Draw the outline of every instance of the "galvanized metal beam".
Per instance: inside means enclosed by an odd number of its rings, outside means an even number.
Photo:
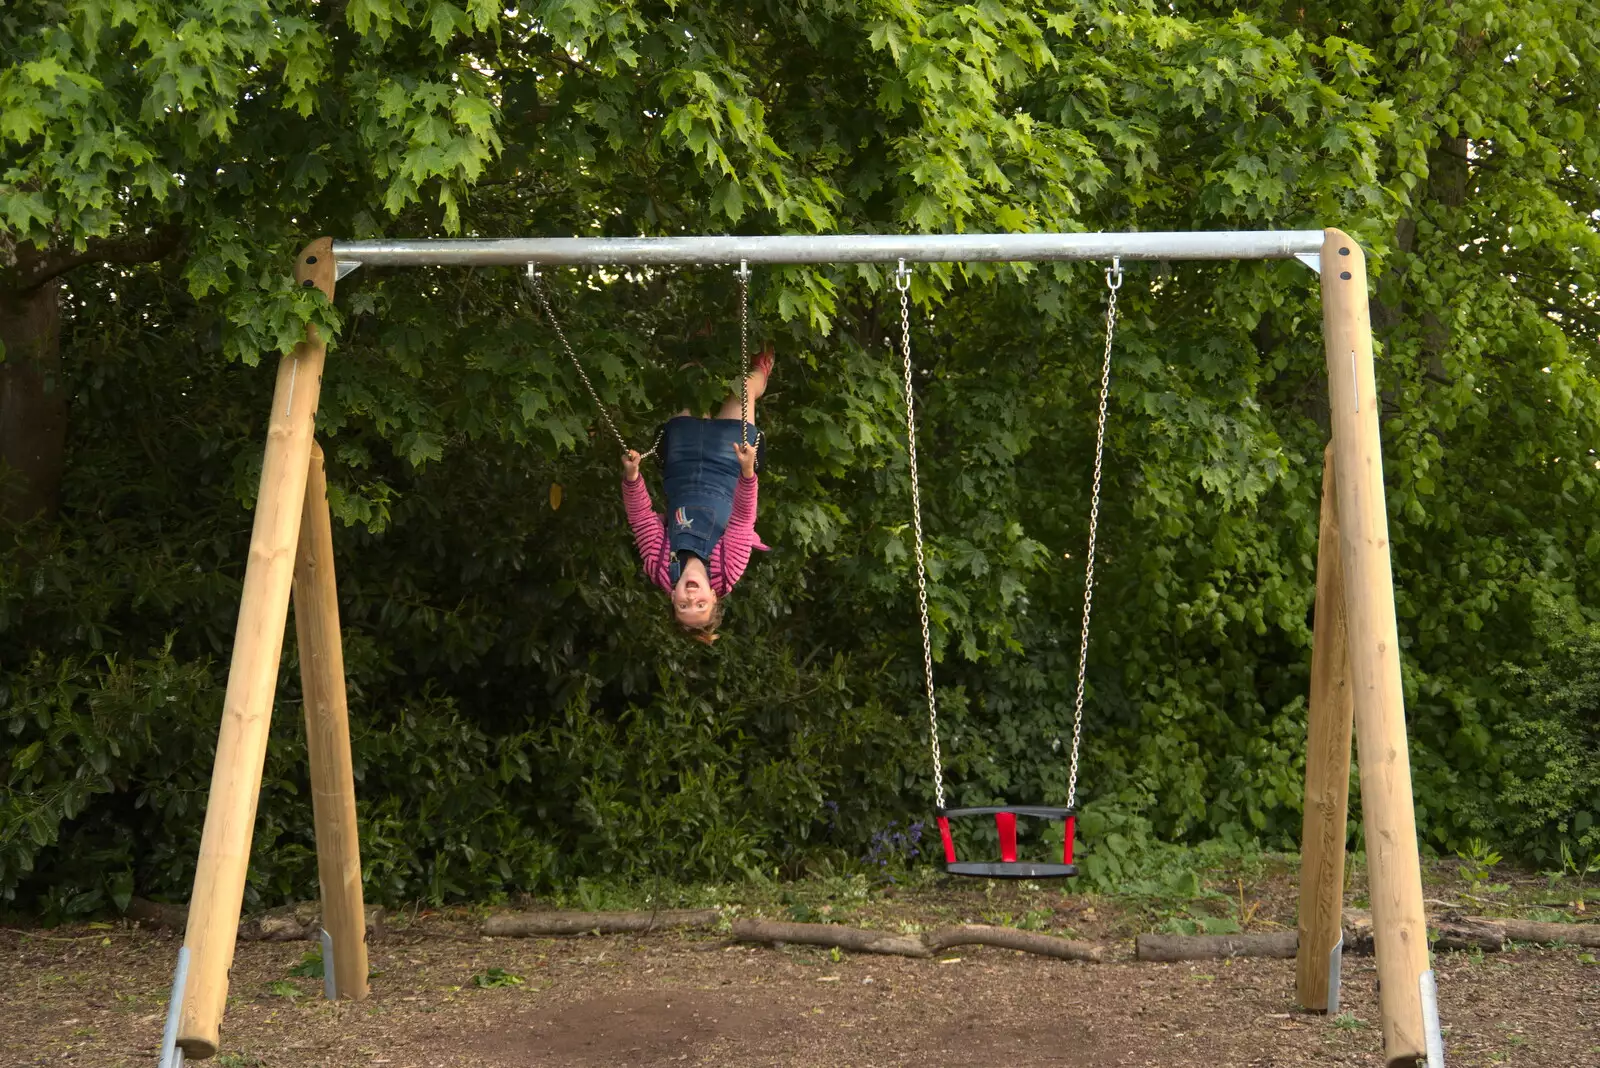
[[[528,264],[631,265],[808,264],[838,263],[1033,262],[1080,260],[1172,260],[1289,259],[1319,252],[1325,236],[1322,230],[1287,231],[1213,231],[1132,233],[1056,233],[764,236],[701,236],[687,237],[447,239],[336,241],[334,247],[341,275],[361,264],[377,266],[507,266]]]

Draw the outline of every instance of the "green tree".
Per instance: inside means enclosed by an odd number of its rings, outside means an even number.
[[[858,855],[873,831],[927,804],[898,387],[883,273],[853,265],[762,270],[753,289],[758,331],[779,347],[760,529],[775,547],[734,595],[727,639],[709,652],[674,639],[622,533],[613,459],[576,377],[509,270],[360,270],[341,282],[336,308],[288,284],[289,257],[312,236],[1198,229],[1342,225],[1372,250],[1396,575],[1422,830],[1440,848],[1483,836],[1537,856],[1600,802],[1591,788],[1516,799],[1550,733],[1527,732],[1516,672],[1559,659],[1533,622],[1537,595],[1591,616],[1600,605],[1595,455],[1596,4],[1148,5],[878,2],[460,5],[444,0],[15,3],[0,13],[0,209],[5,389],[48,419],[3,422],[15,546],[0,557],[0,775],[0,891],[65,911],[187,885],[234,617],[269,381],[254,361],[290,346],[310,320],[335,332],[318,423],[330,455],[366,852],[378,897],[489,895],[606,871],[716,875]],[[1296,263],[1130,265],[1115,367],[1084,782],[1085,830],[1137,825],[1176,839],[1297,834],[1319,461],[1327,426],[1315,280]],[[1103,298],[1100,266],[946,266],[918,270],[913,289],[938,668],[955,799],[1058,798],[1064,788]],[[726,271],[548,272],[566,328],[634,441],[681,405],[713,400],[734,368],[734,289]],[[252,894],[280,898],[312,886],[290,647],[263,798]]]

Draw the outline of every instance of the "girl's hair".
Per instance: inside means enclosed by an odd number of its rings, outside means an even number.
[[[726,597],[721,597],[713,603],[709,620],[702,626],[689,626],[678,620],[675,608],[673,612],[673,619],[686,636],[707,645],[713,644],[719,638],[715,631],[723,620]]]

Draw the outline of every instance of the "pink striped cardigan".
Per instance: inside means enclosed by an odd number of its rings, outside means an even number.
[[[712,590],[720,597],[727,594],[743,574],[753,549],[768,550],[755,531],[758,491],[757,476],[739,478],[727,528],[706,562]],[[654,511],[651,496],[642,476],[633,480],[623,479],[622,489],[629,522],[648,578],[669,594],[673,588],[670,578],[671,552],[664,517]]]

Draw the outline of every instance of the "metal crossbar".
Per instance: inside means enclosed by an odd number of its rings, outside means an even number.
[[[711,236],[682,237],[445,239],[335,241],[334,248],[341,276],[358,266],[539,265],[648,265],[777,264],[965,262],[1033,262],[1087,260],[1173,260],[1288,259],[1316,255],[1325,241],[1322,230],[1208,231],[1129,233],[1019,233],[991,234]]]

